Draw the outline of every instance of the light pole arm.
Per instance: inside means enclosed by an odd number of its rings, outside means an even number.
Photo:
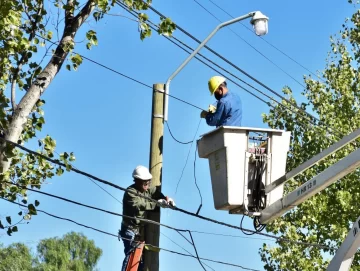
[[[217,26],[205,39],[188,57],[175,71],[174,73],[170,75],[166,82],[165,89],[165,93],[164,114],[164,121],[167,121],[168,117],[168,102],[169,96],[168,96],[170,88],[170,82],[188,63],[200,50],[216,33],[219,30],[224,27],[229,25],[240,21],[254,16],[255,12],[251,12],[247,14],[233,19],[222,23]]]

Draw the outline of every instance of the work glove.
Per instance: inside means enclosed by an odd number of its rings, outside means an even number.
[[[173,199],[168,197],[167,198],[167,202],[170,206],[175,207],[176,205]]]
[[[208,112],[213,113],[215,113],[217,108],[213,105],[209,105]]]
[[[203,110],[200,115],[201,118],[205,118],[208,113],[207,111]]]
[[[160,206],[160,207],[164,208],[168,208],[169,207],[168,202],[164,199],[159,199],[158,202]]]

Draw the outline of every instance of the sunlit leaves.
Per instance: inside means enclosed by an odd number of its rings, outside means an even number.
[[[302,109],[313,112],[320,120],[315,127],[309,123],[308,117],[286,101],[280,102],[287,107],[291,107],[291,111],[287,110],[282,106],[274,104],[274,108],[267,114],[263,114],[263,121],[273,128],[278,129],[285,129],[292,132],[292,136],[287,164],[287,172],[293,169],[339,140],[343,136],[348,134],[360,127],[360,70],[359,66],[360,46],[360,11],[357,9],[351,18],[343,26],[339,35],[332,36],[330,40],[331,44],[324,71],[319,75],[321,79],[310,76],[305,76],[306,89],[304,90],[303,95],[307,101],[299,105]],[[359,216],[360,202],[360,173],[358,170],[338,181],[329,187],[290,211],[283,216],[267,226],[267,230],[289,239],[298,241],[324,244],[337,247],[341,244],[348,232],[351,225]],[[272,247],[265,245],[259,250],[266,270],[325,270],[329,259],[328,255],[333,255],[335,251],[331,250],[307,247],[286,242],[279,242],[278,246]],[[311,168],[289,182],[285,186],[285,193],[288,193],[349,154],[356,149],[360,142],[358,140],[356,145],[350,144]],[[290,88],[286,87],[282,90],[290,101],[296,102]],[[358,270],[360,265],[360,257],[356,254],[353,266],[354,270]]]

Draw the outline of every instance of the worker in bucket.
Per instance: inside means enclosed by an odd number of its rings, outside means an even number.
[[[241,126],[242,116],[242,105],[240,97],[236,94],[229,91],[227,87],[227,83],[225,78],[220,76],[215,76],[209,79],[208,85],[211,95],[214,95],[217,101],[216,106],[210,104],[208,111],[203,110],[201,113],[201,118],[205,118],[208,125],[217,127],[224,126]]]
[[[146,218],[146,212],[153,210],[158,206],[165,208],[170,207],[175,207],[175,203],[173,199],[166,197],[160,192],[159,187],[150,186],[152,177],[152,176],[147,167],[139,165],[133,171],[132,176],[134,180],[134,184],[128,187],[123,198],[123,215],[142,219]],[[143,240],[144,223],[137,219],[132,219],[125,217],[123,217],[121,228],[119,231],[119,240],[122,239],[124,244],[124,249],[125,257],[121,271],[126,271],[131,253],[135,250],[138,243]],[[138,270],[142,270],[143,264],[141,260]],[[153,201],[140,196],[144,196],[155,200]]]

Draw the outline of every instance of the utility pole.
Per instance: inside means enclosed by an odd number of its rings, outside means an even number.
[[[164,127],[164,90],[165,84],[154,84],[153,88],[152,111],[150,151],[150,171],[153,177],[151,185],[157,187],[161,192],[162,170],[163,139]],[[159,271],[159,253],[147,250],[144,250],[144,271]],[[158,247],[159,243],[160,227],[157,225],[147,224],[145,230],[145,244],[151,244]],[[148,212],[148,219],[158,222],[160,222],[160,208],[156,208],[153,212]]]

